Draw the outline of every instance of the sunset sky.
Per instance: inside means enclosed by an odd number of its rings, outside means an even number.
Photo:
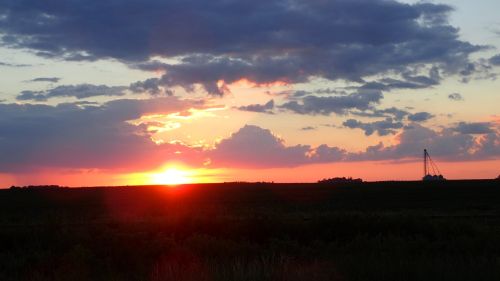
[[[193,182],[247,181],[313,182],[323,178],[342,176],[360,177],[366,180],[414,180],[422,178],[422,149],[427,148],[443,174],[449,179],[498,177],[500,171],[500,0],[393,1],[389,0],[101,0],[1,0],[0,5],[0,186],[39,184],[55,184],[72,186],[158,184]]]

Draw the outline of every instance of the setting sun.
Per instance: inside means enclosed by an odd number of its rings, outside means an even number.
[[[152,183],[157,184],[174,185],[191,183],[192,181],[190,177],[190,172],[182,170],[180,170],[176,168],[169,168],[164,171],[159,173],[152,174]]]

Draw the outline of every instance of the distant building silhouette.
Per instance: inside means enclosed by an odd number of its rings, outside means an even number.
[[[423,177],[423,181],[442,181],[447,180],[441,175],[432,175],[428,174],[430,175],[426,175]]]
[[[355,179],[351,177],[348,178],[344,177],[334,177],[336,178],[332,178],[320,180],[319,179],[318,183],[323,184],[336,184],[355,183],[361,183],[364,181],[360,178],[355,178]]]

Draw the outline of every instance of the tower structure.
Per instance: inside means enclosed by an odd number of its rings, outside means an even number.
[[[439,170],[439,169],[430,156],[427,150],[428,149],[424,149],[424,172],[423,181],[444,181],[445,179]]]

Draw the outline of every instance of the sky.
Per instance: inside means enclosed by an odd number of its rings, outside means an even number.
[[[359,177],[365,180],[417,180],[423,176],[422,154],[425,147],[447,179],[495,178],[500,174],[500,18],[500,2],[493,0],[470,1],[462,0],[417,1],[369,0],[173,0],[73,1],[2,0],[0,4],[0,186],[51,184],[75,186],[157,184],[242,181],[310,182],[333,177]]]

